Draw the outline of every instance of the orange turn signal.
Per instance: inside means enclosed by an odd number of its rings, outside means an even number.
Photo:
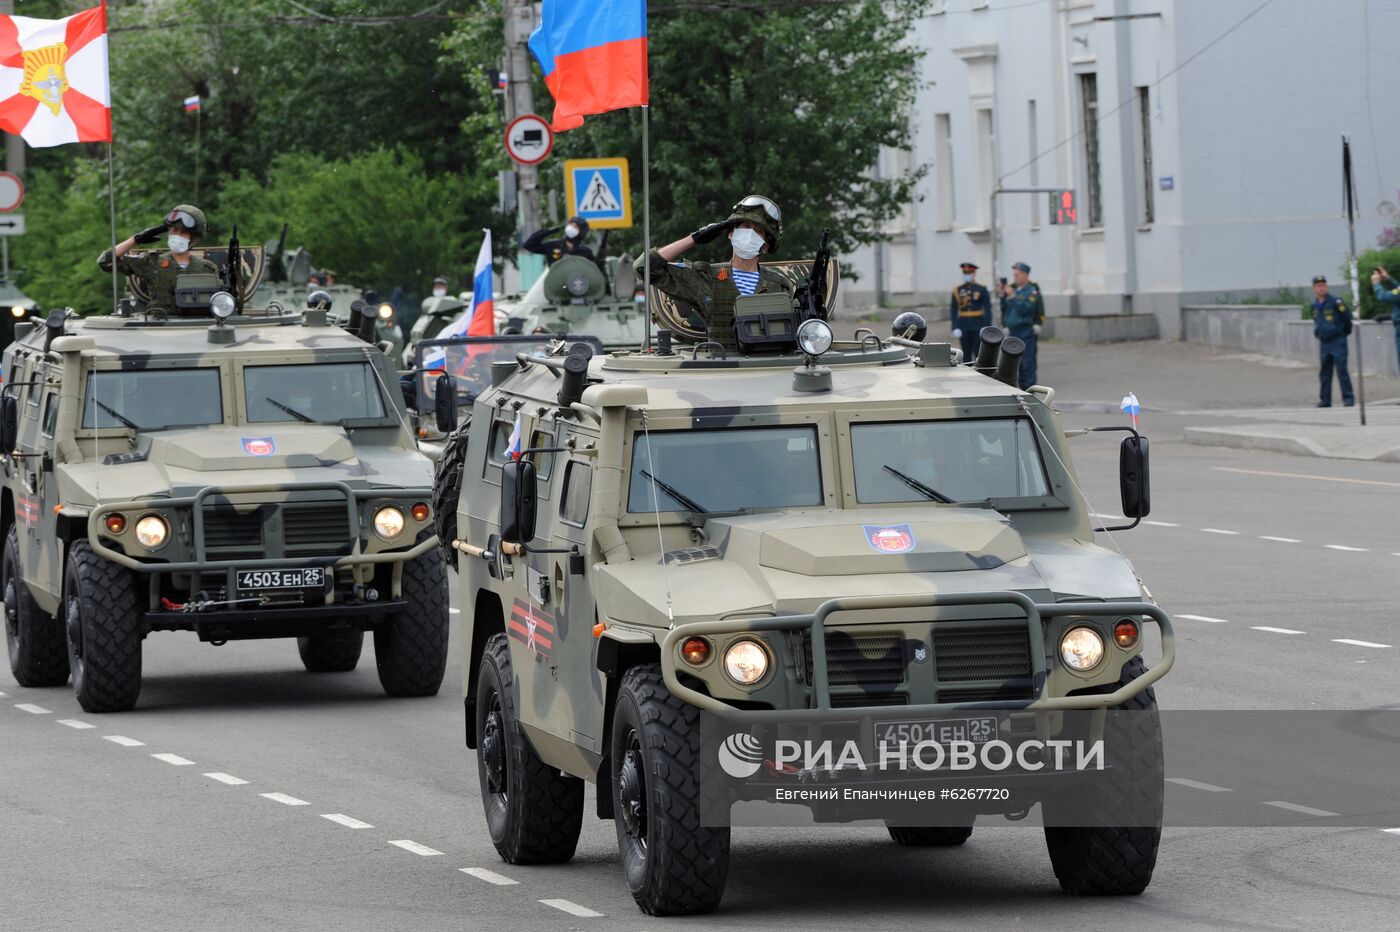
[[[1129,649],[1136,645],[1139,638],[1139,628],[1135,622],[1127,619],[1122,619],[1114,627],[1114,640],[1120,648]]]
[[[105,526],[110,533],[115,534],[120,534],[126,529],[127,523],[125,516],[119,513],[111,513],[106,516],[105,521]]]
[[[422,522],[427,521],[430,514],[430,507],[425,503],[419,502],[412,505],[411,510],[412,517],[417,521]]]
[[[687,663],[693,666],[701,666],[710,659],[711,646],[708,640],[702,637],[691,637],[684,641],[681,648],[682,657]]]
[[[606,629],[606,625],[600,622],[593,625],[593,634],[595,638],[600,638]]]

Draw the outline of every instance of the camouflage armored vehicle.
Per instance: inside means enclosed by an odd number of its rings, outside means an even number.
[[[20,338],[3,353],[8,380],[0,397],[0,441],[6,454],[0,502],[6,635],[12,672],[22,686],[53,687],[71,680],[82,708],[93,713],[131,709],[140,693],[143,641],[153,631],[191,631],[215,646],[237,639],[294,638],[309,672],[349,671],[359,662],[365,631],[373,631],[379,677],[385,691],[396,696],[435,695],[443,676],[448,638],[447,575],[432,527],[431,463],[415,449],[395,366],[374,346],[328,322],[324,312],[246,309],[210,275],[181,276],[174,311],[83,318],[60,309],[39,325],[20,323]],[[447,394],[442,415],[449,426],[456,421]]]
[[[506,334],[587,334],[598,339],[608,349],[641,347],[644,338],[645,304],[637,300],[636,282],[629,256],[608,257],[602,266],[582,256],[565,256],[553,263],[524,295],[503,296],[496,300],[497,317],[505,322],[498,329]]]
[[[860,333],[858,342],[834,342],[829,324],[792,315],[762,295],[739,301],[738,332],[793,334],[784,347],[767,338],[728,358],[715,344],[644,354],[526,356],[477,399],[470,423],[450,437],[438,472],[439,516],[455,515],[439,534],[453,547],[465,617],[461,648],[468,747],[475,748],[486,819],[499,855],[510,863],[562,862],[572,858],[584,813],[584,782],[597,783],[597,815],[614,820],[627,883],[642,911],[658,914],[707,911],[719,902],[726,879],[730,829],[706,819],[701,716],[740,723],[861,721],[875,732],[948,719],[965,734],[1015,732],[1024,714],[1109,709],[1143,712],[1133,731],[1107,745],[1111,768],[1127,753],[1153,759],[1161,740],[1153,689],[1175,657],[1169,619],[1151,600],[1126,558],[1100,544],[1073,468],[1051,388],[1015,388],[1021,342],[987,333],[988,357],[967,366],[950,346]],[[1046,825],[1045,838],[1056,877],[1071,894],[1132,894],[1148,886],[1160,839],[1162,772],[1156,765],[1130,790],[1148,816],[1130,825]],[[991,800],[957,822],[889,823],[892,840],[903,845],[961,845],[978,813],[1024,816],[1023,806]],[[1132,432],[1121,452],[1122,511],[1135,520],[1148,513],[1146,439]],[[800,784],[813,773],[785,771],[765,758],[756,778]],[[1161,656],[1149,669],[1142,648],[1153,625],[1160,630]]]

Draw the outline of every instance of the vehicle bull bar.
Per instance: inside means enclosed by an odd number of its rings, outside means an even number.
[[[1055,711],[1104,709],[1122,704],[1150,687],[1169,671],[1175,658],[1174,634],[1169,616],[1156,605],[1145,602],[1075,602],[1037,603],[1019,591],[972,593],[942,593],[914,596],[872,596],[828,599],[809,614],[701,622],[680,625],[669,630],[660,644],[660,661],[664,681],[674,695],[698,707],[747,720],[817,721],[836,715],[853,717],[892,710],[890,706],[832,706],[826,657],[826,620],[838,612],[1012,604],[1026,613],[1034,694],[1031,699],[936,703],[898,706],[899,715],[931,715],[967,711]],[[678,645],[688,637],[804,630],[811,634],[811,679],[814,708],[795,710],[743,710],[683,684],[678,677]],[[1049,697],[1043,695],[1048,679],[1044,619],[1063,616],[1145,616],[1158,624],[1162,646],[1162,658],[1144,674],[1110,693]],[[1106,650],[1112,645],[1111,638],[1105,638]]]

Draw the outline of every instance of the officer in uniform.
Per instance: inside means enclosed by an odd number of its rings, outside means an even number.
[[[1044,319],[1044,302],[1037,284],[1029,280],[1030,266],[1023,262],[1013,264],[1013,281],[1011,285],[1002,284],[999,289],[1003,325],[1011,334],[1025,342],[1025,350],[1021,358],[1018,380],[1020,389],[1024,390],[1035,384],[1037,377],[1037,341]]]
[[[574,215],[565,225],[538,230],[523,242],[522,248],[526,251],[546,256],[547,264],[551,265],[565,255],[577,255],[596,262],[596,258],[592,250],[582,241],[589,229],[588,220]],[[561,232],[565,233],[563,239],[546,240],[544,237]]]
[[[1320,399],[1316,407],[1331,407],[1331,386],[1333,370],[1335,366],[1344,404],[1351,407],[1354,403],[1353,389],[1347,369],[1348,348],[1347,338],[1352,328],[1351,316],[1343,301],[1329,293],[1325,276],[1318,275],[1313,278],[1313,288],[1316,299],[1311,305],[1314,324],[1314,335],[1320,345]]]
[[[992,324],[992,310],[989,290],[974,280],[978,265],[965,261],[961,266],[964,281],[953,292],[950,307],[950,315],[953,338],[960,340],[965,362],[975,359],[980,345],[980,330]]]
[[[681,239],[660,248],[654,248],[636,260],[634,267],[639,280],[650,265],[652,286],[694,308],[706,322],[707,340],[718,342],[728,351],[737,352],[739,347],[734,325],[735,302],[739,296],[780,291],[792,295],[795,287],[790,280],[773,270],[760,267],[759,255],[774,253],[780,244],[782,233],[781,210],[770,198],[752,194],[737,203],[726,220],[710,224]],[[732,255],[729,263],[717,264],[702,262],[675,263],[681,256],[695,246],[712,243],[723,235],[730,240]]]
[[[214,263],[190,253],[190,247],[208,231],[205,216],[199,208],[184,203],[173,208],[158,225],[142,230],[101,254],[98,259],[99,268],[110,274],[115,259],[117,272],[123,275],[135,276],[141,280],[151,298],[150,307],[173,312],[175,308],[175,291],[178,275],[183,272],[219,273],[220,269]],[[166,231],[169,252],[149,252],[139,257],[127,257],[134,246],[154,244]]]
[[[1400,284],[1393,279],[1387,269],[1379,267],[1372,272],[1371,279],[1374,295],[1382,304],[1382,308],[1389,310],[1393,327],[1397,356],[1400,360]]]

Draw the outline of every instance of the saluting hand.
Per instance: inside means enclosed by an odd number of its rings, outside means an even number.
[[[736,221],[726,220],[707,225],[695,231],[691,236],[692,240],[698,245],[704,245],[709,244],[734,227]]]
[[[161,235],[167,231],[169,227],[169,223],[163,223],[158,225],[147,228],[137,233],[133,237],[133,241],[139,245],[147,245],[152,244],[158,241]]]

